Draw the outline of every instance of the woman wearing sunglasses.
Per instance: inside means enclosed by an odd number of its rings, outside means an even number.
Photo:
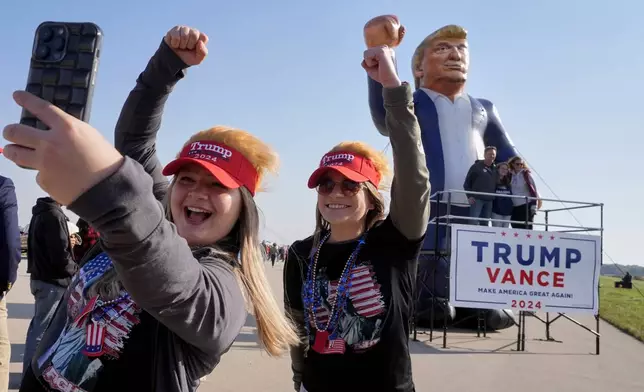
[[[428,222],[430,187],[418,122],[414,114],[411,86],[398,80],[388,47],[380,47],[366,50],[363,66],[371,78],[382,84],[386,112],[386,120],[393,152],[394,172],[389,215],[385,216],[385,205],[381,190],[388,172],[387,160],[383,154],[360,142],[343,142],[334,147],[321,159],[319,168],[310,176],[308,187],[317,189],[316,228],[313,235],[291,245],[284,274],[286,312],[299,328],[303,344],[291,349],[293,376],[296,391],[318,392],[337,391],[414,391],[411,363],[408,347],[409,323],[412,312],[412,293],[416,262]]]

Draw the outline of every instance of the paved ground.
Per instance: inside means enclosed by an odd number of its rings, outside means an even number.
[[[419,342],[411,342],[414,375],[417,391],[467,392],[472,391],[487,392],[519,387],[523,392],[539,392],[546,390],[557,392],[593,392],[597,391],[644,392],[644,345],[618,331],[604,322],[600,326],[602,335],[600,356],[594,355],[595,337],[566,320],[560,320],[552,326],[552,336],[561,342],[544,342],[545,330],[536,320],[528,318],[526,352],[515,352],[516,328],[499,333],[488,334],[486,338],[477,338],[475,333],[448,333],[448,349],[442,349],[440,332],[433,343],[427,342],[429,336],[419,335]],[[274,360],[260,351],[256,339],[254,321],[250,316],[247,323],[231,351],[224,357],[220,365],[207,379],[199,390],[203,392],[234,392],[247,391],[280,392],[292,391],[289,357]],[[13,388],[17,388],[21,370],[25,334],[33,311],[32,299],[28,286],[29,278],[25,271],[25,262],[22,267],[18,282],[8,296],[12,352],[11,367]],[[282,263],[273,268],[267,263],[268,274],[278,298],[282,298],[281,283]],[[576,318],[589,326],[594,325],[594,319],[584,316]]]

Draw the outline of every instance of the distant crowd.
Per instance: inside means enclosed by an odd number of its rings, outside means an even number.
[[[264,240],[261,247],[264,253],[263,255],[265,260],[271,262],[272,267],[274,267],[276,261],[286,262],[289,246],[287,245],[279,245],[276,243],[272,243]]]

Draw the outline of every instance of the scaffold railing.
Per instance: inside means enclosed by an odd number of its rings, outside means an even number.
[[[449,298],[451,269],[449,260],[452,254],[451,243],[451,227],[456,224],[463,224],[484,226],[509,227],[519,226],[525,229],[546,232],[591,234],[599,237],[599,266],[603,265],[603,203],[556,199],[466,191],[453,189],[433,193],[430,198],[432,209],[425,243],[420,256],[431,256],[435,266],[440,262],[447,262],[447,275],[442,277],[445,281],[444,292],[449,294],[444,299],[435,295],[437,274],[435,268],[431,278],[433,282],[431,290],[425,290],[431,293],[429,329],[429,340],[432,341],[435,322],[435,308],[438,303],[443,310],[443,347],[447,348],[448,327],[456,327],[457,325],[448,325]],[[452,202],[458,193],[457,199],[463,200],[462,194],[466,194],[466,198],[481,196],[488,199],[499,198],[511,198],[515,207],[526,206],[525,220],[513,220],[486,218],[469,216],[469,204]],[[596,354],[600,353],[599,310],[595,314],[595,328],[593,329],[570,317],[564,312],[557,312],[555,317],[551,319],[550,312],[546,312],[543,319],[538,313],[521,310],[513,321],[517,329],[517,351],[525,351],[525,320],[528,315],[540,321],[545,327],[545,339],[552,342],[551,325],[559,319],[566,319],[593,334],[596,340]],[[561,219],[557,219],[557,213],[584,209],[598,213],[597,224],[587,226],[579,224],[560,223]],[[477,337],[487,336],[487,327],[481,311],[477,311]],[[418,318],[424,311],[415,305],[413,321],[413,339],[417,339]],[[415,291],[417,302],[420,291],[419,285],[426,287],[425,276],[420,276],[420,262]],[[543,219],[530,219],[532,207]],[[598,299],[600,285],[596,287]],[[542,204],[541,208],[536,209],[536,204]],[[513,200],[524,200],[523,204]]]

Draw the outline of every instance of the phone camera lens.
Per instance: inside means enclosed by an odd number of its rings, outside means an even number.
[[[53,36],[53,33],[50,28],[45,28],[41,30],[40,35],[43,42],[49,42]]]
[[[39,46],[36,50],[36,57],[40,59],[45,59],[49,54],[49,48],[46,46]]]
[[[60,36],[64,35],[64,31],[63,27],[55,27],[54,30],[54,34],[58,36]]]
[[[64,39],[60,37],[57,37],[53,39],[52,47],[55,51],[59,51],[63,49],[65,45],[65,43]]]

